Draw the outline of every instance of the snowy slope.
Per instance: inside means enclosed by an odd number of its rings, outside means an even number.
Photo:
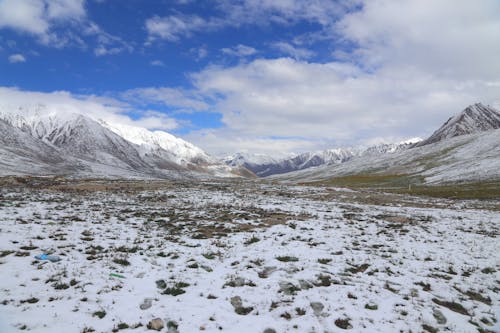
[[[427,139],[420,142],[415,146],[421,146],[457,136],[476,133],[500,128],[500,112],[492,107],[477,103],[478,104],[471,105],[455,116],[450,118],[437,130]]]
[[[236,176],[237,170],[216,161],[195,146],[164,132],[151,132],[142,128],[111,124],[95,120],[79,113],[66,113],[54,107],[37,104],[28,104],[24,106],[0,106],[0,119],[4,121],[4,127],[10,126],[25,134],[22,140],[12,141],[3,145],[11,150],[10,155],[17,151],[20,159],[28,156],[21,147],[38,150],[37,146],[48,147],[52,150],[41,150],[48,159],[65,159],[72,167],[57,171],[57,167],[52,166],[51,171],[60,174],[66,174],[72,170],[79,176],[92,177],[154,177],[165,178],[193,177],[207,175],[226,177]],[[1,169],[3,174],[18,174],[15,164]],[[42,160],[34,159],[30,165],[36,165],[37,161],[43,164]],[[24,174],[32,174],[28,168]]]
[[[197,164],[210,164],[216,162],[202,150],[192,144],[163,131],[150,131],[144,128],[117,124],[110,124],[102,120],[98,120],[101,125],[109,129],[121,137],[141,147],[141,151],[143,155],[149,154],[164,158],[180,165]]]
[[[272,177],[274,179],[305,182],[326,180],[331,178],[352,175],[404,175],[416,182],[423,182],[428,184],[464,182],[491,180],[500,180],[500,129],[489,131],[459,136],[423,146],[407,149],[390,154],[362,156],[356,157],[343,164],[320,167]]]
[[[31,174],[36,175],[63,173],[65,172],[69,173],[79,169],[78,165],[72,161],[62,156],[59,151],[50,145],[38,140],[30,135],[0,119],[0,176],[11,175]]]
[[[264,177],[277,174],[281,174],[326,165],[338,164],[343,163],[357,156],[392,153],[408,148],[412,144],[421,140],[418,138],[413,138],[399,143],[387,144],[381,144],[369,147],[347,148],[339,148],[313,152],[308,152],[300,154],[292,154],[279,158],[272,157],[267,155],[257,154],[245,154],[239,153],[222,160],[230,166],[242,166],[250,170],[260,177]]]

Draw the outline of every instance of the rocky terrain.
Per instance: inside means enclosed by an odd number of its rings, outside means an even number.
[[[500,262],[498,247],[500,212],[497,201],[465,201],[419,197],[328,187],[289,186],[269,183],[232,181],[203,182],[73,181],[42,178],[38,179],[4,178],[0,190],[0,331],[9,333],[21,330],[37,332],[150,332],[155,329],[164,332],[408,332],[498,332]],[[54,262],[34,258],[42,254],[52,255],[61,260]]]

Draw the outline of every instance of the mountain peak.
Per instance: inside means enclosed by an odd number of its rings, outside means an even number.
[[[477,103],[467,107],[460,113],[450,118],[436,131],[428,138],[415,145],[417,146],[421,146],[441,141],[441,140],[463,135],[471,134],[500,128],[500,112],[492,107],[481,103]]]

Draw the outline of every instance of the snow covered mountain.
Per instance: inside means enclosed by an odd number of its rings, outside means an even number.
[[[382,183],[388,186],[408,186],[408,184],[442,184],[468,182],[495,181],[500,180],[500,114],[495,109],[479,104],[475,104],[468,107],[459,114],[451,118],[427,139],[416,144],[411,144],[403,149],[397,149],[390,154],[362,154],[353,157],[344,163],[332,165],[325,165],[317,168],[304,170],[271,177],[275,179],[298,182],[325,181],[332,182],[345,180],[349,184],[358,181],[366,185],[370,182],[375,182],[378,187]]]
[[[14,163],[9,167],[4,163],[0,174],[59,174],[85,176],[153,177],[170,178],[201,175],[236,176],[237,170],[217,162],[197,147],[164,132],[152,132],[142,128],[109,124],[101,120],[93,119],[78,113],[64,113],[40,104],[12,107],[4,106],[0,107],[0,118],[2,125],[3,156],[11,156],[12,160],[26,163],[34,167],[21,172],[22,167]]]
[[[260,177],[265,177],[273,175],[286,173],[326,165],[331,165],[343,163],[357,156],[392,153],[398,151],[409,148],[414,143],[420,141],[419,137],[399,143],[391,144],[381,144],[365,148],[343,148],[331,149],[315,152],[308,152],[300,154],[292,154],[279,158],[274,158],[270,156],[258,154],[244,154],[240,153],[224,158],[223,161],[228,165],[235,167],[239,166],[250,170]]]
[[[308,182],[325,181],[334,184],[336,180],[345,180],[345,185],[353,185],[357,182],[363,186],[374,184],[378,186],[384,185],[390,187],[406,187],[410,184],[445,184],[467,182],[496,181],[500,180],[500,129],[454,137],[426,145],[403,150],[391,154],[364,156],[355,157],[345,163],[334,165],[328,165],[270,177],[276,180],[298,182]]]
[[[416,144],[415,146],[422,146],[457,136],[476,133],[500,128],[500,111],[488,106],[478,103],[466,107],[462,112],[455,116],[450,118],[437,130],[428,138]]]
[[[163,131],[150,131],[144,128],[137,127],[118,124],[110,124],[102,120],[98,120],[100,124],[128,141],[133,143],[141,147],[140,152],[142,156],[146,156],[150,155],[159,157],[171,161],[180,165],[187,166],[191,164],[197,165],[204,164],[214,164],[216,160],[209,156],[202,150],[194,145]]]

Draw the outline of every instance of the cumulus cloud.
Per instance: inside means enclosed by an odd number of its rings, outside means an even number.
[[[26,58],[21,54],[13,54],[8,57],[9,62],[12,63],[21,63],[26,61]]]
[[[20,106],[26,106],[32,104],[42,104],[46,106],[49,111],[68,113],[74,113],[83,114],[95,119],[101,119],[112,123],[143,127],[151,129],[171,130],[177,128],[179,125],[176,120],[156,111],[142,111],[135,109],[129,104],[123,102],[116,99],[91,95],[75,95],[65,91],[57,91],[48,93],[18,90],[17,88],[4,87],[0,87],[0,109],[5,112],[11,111]],[[133,113],[134,117],[128,115]]]
[[[340,145],[350,145],[364,142],[374,137],[395,137],[426,136],[451,115],[460,111],[466,106],[477,101],[499,105],[499,82],[468,80],[459,82],[450,79],[437,77],[409,68],[405,70],[385,68],[373,73],[366,73],[354,66],[337,62],[318,64],[284,58],[271,60],[260,60],[229,68],[209,68],[193,76],[196,86],[206,95],[221,96],[214,108],[223,114],[222,120],[228,129],[249,137],[298,136],[316,140],[327,140]]]
[[[50,47],[61,48],[69,46],[76,46],[86,50],[87,46],[86,38],[92,37],[95,41],[94,55],[100,56],[120,53],[124,51],[132,51],[133,47],[121,39],[104,31],[95,23],[88,19],[85,7],[85,0],[1,0],[0,5],[0,29],[10,29],[20,33],[33,35],[39,43]]]
[[[246,149],[252,149],[249,139],[267,140],[266,149],[276,144],[275,149],[303,150],[312,144],[318,147],[326,142],[333,147],[368,143],[374,140],[392,141],[417,136],[426,137],[448,118],[472,103],[481,102],[500,108],[500,63],[496,59],[500,51],[500,2],[493,0],[484,0],[480,5],[466,1],[453,1],[407,0],[401,1],[371,0],[362,2],[359,8],[348,13],[333,24],[325,24],[325,29],[330,29],[330,38],[350,44],[348,48],[343,48],[341,60],[322,63],[311,63],[298,58],[260,59],[230,67],[211,66],[191,76],[194,85],[200,92],[215,99],[214,109],[221,111],[224,127],[210,132],[192,133],[189,138],[209,151],[225,144],[226,139],[234,135],[242,140],[232,140],[230,147],[236,150],[238,145]],[[261,149],[256,145],[253,150],[257,152]]]
[[[401,1],[379,0],[365,0],[362,9],[346,15],[333,27],[341,36],[355,43],[357,47],[353,56],[367,68],[377,68],[381,66],[402,67],[412,66],[424,71],[447,77],[459,79],[495,79],[500,77],[500,62],[497,57],[500,52],[500,2],[496,0],[469,1],[465,0],[405,0]]]
[[[58,22],[74,20],[80,20],[86,16],[84,5],[84,0],[2,0],[0,3],[0,28],[9,28],[23,32],[38,35],[45,35],[49,33],[49,29]]]

